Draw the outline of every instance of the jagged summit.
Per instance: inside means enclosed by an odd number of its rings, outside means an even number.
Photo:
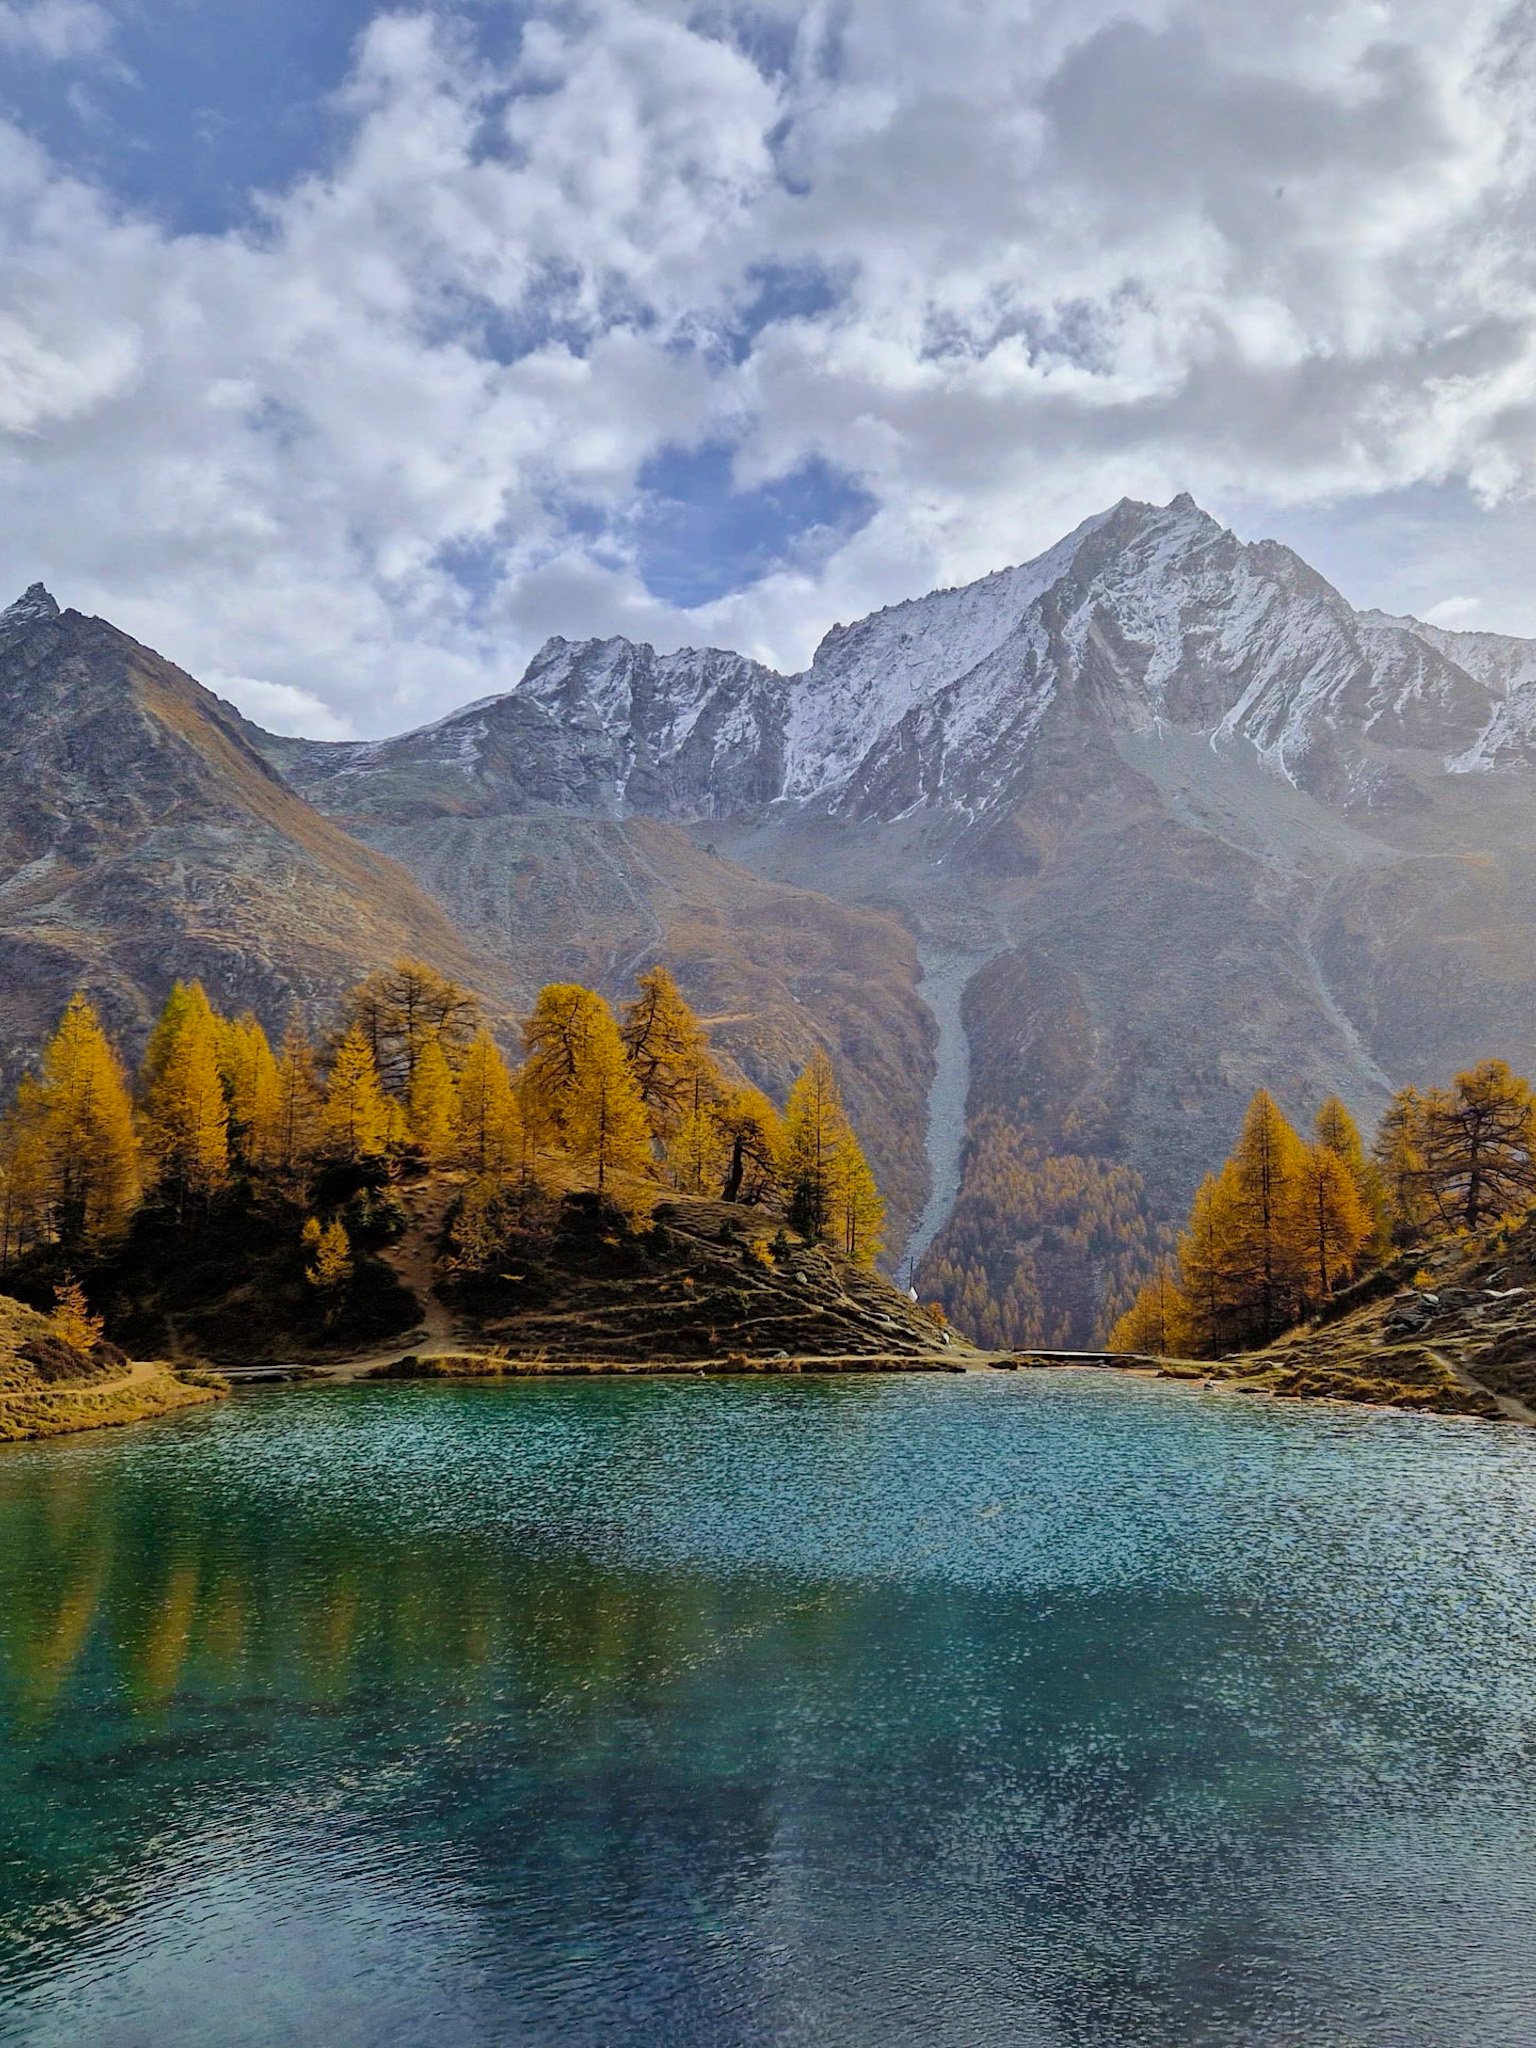
[[[21,597],[0,613],[0,629],[57,619],[60,615],[60,607],[41,581],[31,584]]]
[[[1536,759],[1536,649],[1357,611],[1293,550],[1271,540],[1245,544],[1183,492],[1161,506],[1127,498],[1086,520],[1039,557],[832,627],[804,672],[785,676],[729,649],[688,647],[667,654],[620,636],[547,640],[513,691],[383,745],[399,799],[419,770],[442,796],[456,780],[479,811],[540,805],[679,818],[731,817],[779,802],[888,821],[922,810],[966,824],[1008,807],[1044,751],[1094,736],[1186,731],[1229,753],[1246,751],[1271,778],[1368,807],[1406,798],[1395,749],[1430,755],[1457,772]],[[328,779],[383,767],[381,752],[308,745],[280,756],[316,795]]]

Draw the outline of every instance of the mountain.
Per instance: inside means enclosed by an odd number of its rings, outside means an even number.
[[[832,628],[804,673],[787,677],[725,650],[656,651],[624,640],[550,640],[514,689],[407,735],[371,744],[275,739],[218,705],[205,714],[304,814],[411,880],[481,980],[515,1003],[548,974],[579,974],[618,994],[638,964],[665,957],[739,1062],[778,1091],[817,1038],[833,1051],[893,1202],[894,1233],[974,1334],[998,1342],[1086,1341],[1230,1141],[1249,1093],[1265,1082],[1300,1119],[1336,1091],[1368,1122],[1400,1082],[1430,1082],[1487,1053],[1536,1067],[1536,645],[1358,610],[1294,553],[1274,542],[1243,543],[1184,496],[1161,508],[1123,501],[1032,562]]]
[[[970,824],[1007,810],[1034,756],[1064,724],[1144,734],[1167,726],[1201,733],[1226,752],[1249,752],[1283,781],[1351,808],[1418,801],[1396,755],[1424,751],[1464,769],[1520,755],[1525,705],[1536,710],[1536,657],[1526,645],[1356,611],[1294,553],[1274,543],[1244,545],[1185,497],[1162,509],[1122,502],[1031,563],[891,608],[827,634],[806,673],[788,678],[720,649],[666,654],[623,640],[547,642],[513,693],[477,704],[420,732],[369,746],[280,741],[270,748],[301,789],[377,809],[386,790],[397,813],[443,805],[486,813],[529,806],[683,819],[738,817],[780,802],[890,823],[921,807]]]
[[[369,964],[404,951],[470,971],[466,949],[441,910],[399,867],[355,842],[296,795],[250,741],[237,714],[179,670],[104,622],[64,610],[38,584],[0,616],[0,926],[0,1066],[9,1070],[33,1052],[75,986],[88,987],[119,1032],[136,1043],[176,974],[199,974],[217,1001],[234,1010],[249,1004],[280,1023],[290,1003],[327,1001]]]
[[[426,792],[393,796],[383,767],[366,778],[373,846],[305,800],[302,759],[273,763],[294,749],[261,733],[184,673],[105,622],[61,609],[39,584],[0,617],[0,1081],[12,1079],[54,1024],[71,990],[84,986],[130,1051],[136,1053],[174,977],[199,976],[222,1009],[249,1008],[280,1029],[293,1005],[325,1024],[340,993],[370,968],[403,954],[426,959],[480,990],[508,1030],[542,980],[577,975],[619,993],[657,957],[672,963],[740,1066],[781,1097],[819,1040],[853,1056],[850,1091],[903,1231],[924,1196],[924,1157],[904,1136],[920,1124],[932,1066],[933,1027],[918,993],[916,947],[894,918],[744,872],[669,825],[607,817],[565,765],[579,751],[554,715],[516,701],[482,709],[499,741],[486,747],[483,771],[499,792],[494,805],[419,767],[432,754],[430,735],[414,735],[409,750]],[[589,808],[552,815],[555,798]]]

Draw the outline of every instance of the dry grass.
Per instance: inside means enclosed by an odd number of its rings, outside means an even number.
[[[105,1346],[89,1352],[72,1342],[57,1319],[39,1313],[7,1297],[0,1297],[0,1444],[141,1421],[216,1399],[220,1386],[205,1375],[202,1385],[189,1384],[161,1365],[132,1365]]]

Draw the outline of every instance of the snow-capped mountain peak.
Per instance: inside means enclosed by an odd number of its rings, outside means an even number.
[[[42,582],[34,582],[17,600],[0,612],[0,630],[51,621],[60,617],[60,607]]]
[[[831,628],[804,673],[786,677],[728,649],[687,647],[668,654],[620,637],[547,641],[513,691],[385,746],[391,775],[462,781],[474,805],[523,800],[679,817],[733,816],[779,801],[888,820],[920,807],[971,820],[1013,800],[1046,737],[1178,729],[1205,737],[1219,752],[1248,751],[1272,776],[1351,803],[1372,804],[1404,791],[1402,752],[1461,771],[1536,761],[1536,644],[1439,630],[1418,621],[1359,611],[1293,551],[1275,542],[1243,543],[1183,493],[1162,507],[1126,499],[1086,521],[1040,557]]]

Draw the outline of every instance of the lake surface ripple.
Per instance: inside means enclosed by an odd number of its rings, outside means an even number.
[[[1536,2038],[1536,1435],[1475,1424],[1271,1404],[1083,1375],[326,1388],[251,1396],[158,1426],[0,1453],[0,2040],[8,2044],[402,2044],[652,2048],[1141,2048],[1300,2044],[1307,2048],[1528,2048]]]

